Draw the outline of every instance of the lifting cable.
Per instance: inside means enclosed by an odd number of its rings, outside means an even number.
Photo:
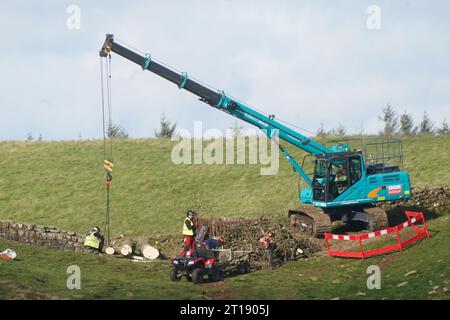
[[[112,131],[113,127],[112,120],[111,93],[111,57],[110,54],[106,60],[105,71],[103,65],[103,60],[100,56],[101,82],[101,90],[102,112],[103,149],[103,155],[104,159],[103,163],[106,182],[106,202],[104,230],[106,237],[106,244],[110,246],[110,187],[112,179],[113,157],[113,138]],[[106,93],[105,91],[105,81],[106,83]],[[107,142],[109,139],[109,149]],[[105,93],[107,98],[105,100]],[[105,119],[107,115],[108,119]]]

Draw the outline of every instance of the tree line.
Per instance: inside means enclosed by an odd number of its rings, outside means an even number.
[[[386,107],[382,108],[381,114],[378,116],[378,120],[383,122],[383,130],[379,132],[380,135],[389,136],[402,135],[402,136],[425,135],[450,135],[450,128],[446,118],[443,119],[439,126],[436,126],[426,111],[423,114],[421,121],[416,125],[411,114],[405,111],[399,115],[389,103]],[[169,139],[176,135],[177,123],[172,123],[163,113],[160,119],[160,130],[154,132],[156,138],[165,138]],[[342,137],[347,135],[347,129],[340,123],[334,128],[327,130],[322,122],[316,133],[317,136],[327,136]],[[125,128],[118,124],[109,124],[107,128],[106,134],[108,138],[129,139],[129,134]],[[235,125],[231,128],[237,136],[242,132],[243,128],[239,126],[236,120]],[[35,139],[30,131],[25,139],[29,142]],[[42,134],[40,134],[36,141],[42,141]],[[81,141],[81,132],[78,137]],[[363,130],[361,130],[360,135],[363,135]]]
[[[450,135],[450,127],[445,117],[438,126],[434,123],[426,111],[423,113],[421,121],[416,125],[411,114],[406,111],[400,114],[396,112],[394,108],[389,103],[386,107],[382,108],[381,115],[377,116],[379,121],[383,122],[383,130],[379,132],[380,135],[389,136],[401,135],[402,136],[425,135]],[[344,126],[339,123],[337,127],[327,131],[322,123],[317,132],[317,136],[345,136],[347,132]]]
[[[169,139],[173,137],[176,133],[177,123],[172,123],[170,120],[169,121],[163,113],[160,119],[160,127],[159,131],[154,132],[156,138],[165,138]],[[108,127],[107,134],[108,138],[119,138],[126,139],[130,137],[127,132],[122,126],[115,124],[110,124]]]
[[[410,113],[406,111],[399,115],[389,103],[387,106],[382,109],[382,113],[378,119],[384,123],[384,127],[381,133],[386,136],[401,135],[408,136],[422,134],[435,135],[446,135],[450,134],[450,129],[446,119],[444,118],[439,126],[436,126],[426,111],[424,111],[421,121],[416,125]]]

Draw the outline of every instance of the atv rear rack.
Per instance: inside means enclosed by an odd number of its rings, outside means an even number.
[[[236,263],[236,262],[247,261],[250,259],[250,255],[253,251],[252,245],[251,247],[250,245],[250,250],[243,250],[221,249],[210,249],[213,251],[218,253],[218,257],[220,262]]]

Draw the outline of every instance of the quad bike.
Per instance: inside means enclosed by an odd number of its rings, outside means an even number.
[[[170,281],[180,281],[184,275],[188,281],[192,281],[195,284],[201,284],[205,275],[207,275],[210,282],[220,281],[223,276],[223,265],[219,262],[216,252],[209,250],[196,250],[192,252],[187,251],[185,256],[177,257],[171,260],[173,266],[170,275]]]
[[[202,282],[205,275],[207,275],[209,282],[221,281],[225,275],[234,274],[243,274],[251,272],[249,260],[251,251],[236,251],[229,249],[212,249],[208,250],[204,249],[198,249],[193,252],[187,251],[185,256],[182,256],[172,259],[172,263],[173,267],[171,271],[170,278],[173,281],[180,281],[184,275],[188,281],[192,281],[194,284],[198,284]]]

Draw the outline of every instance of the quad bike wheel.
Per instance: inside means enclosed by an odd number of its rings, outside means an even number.
[[[208,278],[209,282],[213,282],[220,281],[221,279],[221,273],[219,269],[215,269],[212,274],[208,275]]]
[[[203,270],[200,268],[195,268],[192,272],[192,281],[194,284],[198,284],[202,283],[203,279]]]

